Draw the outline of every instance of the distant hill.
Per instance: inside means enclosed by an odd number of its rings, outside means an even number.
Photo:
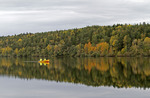
[[[143,23],[143,24],[128,25],[126,24],[119,24],[111,26],[90,26],[83,28],[78,29],[74,29],[55,31],[44,32],[32,34],[33,33],[29,33],[17,35],[4,37],[0,37],[0,56],[14,56],[25,57],[36,56],[34,57],[42,56],[46,57],[53,56],[57,57],[60,56],[66,56],[79,57],[92,56],[96,57],[101,56],[150,56],[150,24]]]

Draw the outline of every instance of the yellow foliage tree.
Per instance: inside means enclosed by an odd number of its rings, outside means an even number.
[[[52,48],[49,44],[46,48],[49,52]]]
[[[19,39],[18,42],[21,42],[22,40],[23,39]]]
[[[89,43],[84,45],[84,50],[86,54],[88,54],[92,51],[94,50],[91,50],[95,48],[92,48],[92,45],[89,41]]]
[[[148,37],[147,36],[144,40],[144,47],[147,55],[150,55],[150,38]]]
[[[19,51],[17,47],[14,52],[16,56],[17,54],[18,56]]]

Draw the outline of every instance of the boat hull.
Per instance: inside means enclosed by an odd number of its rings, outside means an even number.
[[[40,63],[49,63],[49,60],[45,60],[43,61],[37,61]]]

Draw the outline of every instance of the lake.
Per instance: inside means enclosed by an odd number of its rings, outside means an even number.
[[[1,56],[0,61],[0,98],[111,98],[142,98],[140,97],[149,98],[150,96],[149,91],[150,85],[150,58],[146,57],[126,57],[128,58],[123,57],[117,58],[113,57],[109,57],[105,58],[104,57],[98,58],[50,58],[50,64],[39,64],[37,61],[41,58],[2,58]]]

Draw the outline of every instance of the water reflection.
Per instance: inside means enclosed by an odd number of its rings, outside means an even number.
[[[148,88],[150,87],[150,58],[56,58],[50,59],[50,63],[49,64],[45,64],[41,66],[38,62],[38,58],[31,58],[33,59],[25,58],[0,58],[0,75],[14,76],[16,77],[28,79],[37,79],[52,80],[56,81],[74,83],[78,83],[83,84],[89,86],[112,86],[120,88],[124,87],[127,88],[133,87]]]

